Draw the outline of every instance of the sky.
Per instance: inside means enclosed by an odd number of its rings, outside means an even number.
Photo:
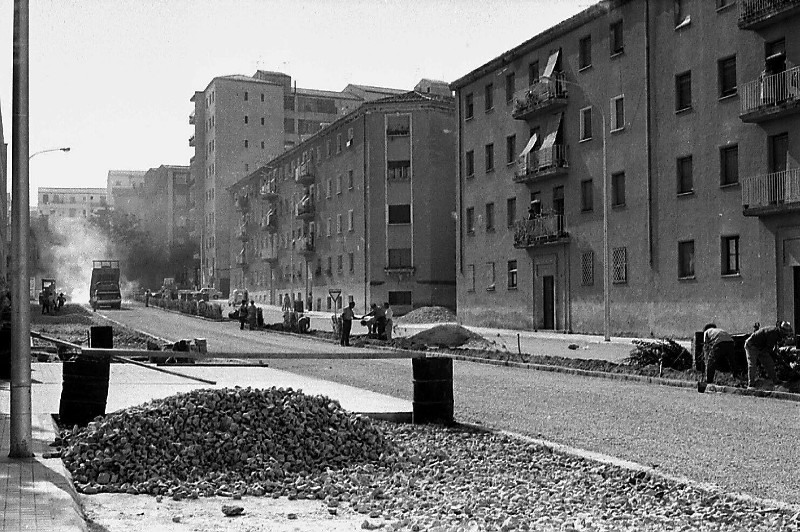
[[[596,2],[573,0],[259,0],[30,0],[30,153],[49,148],[70,147],[70,153],[54,152],[37,156],[30,164],[31,204],[35,204],[36,187],[105,187],[109,169],[145,170],[164,164],[187,165],[194,150],[187,145],[194,128],[188,124],[193,92],[204,89],[214,76],[233,74],[251,75],[258,69],[286,72],[303,88],[342,90],[349,82],[411,90],[422,77],[452,81]],[[0,0],[0,105],[6,142],[11,143],[13,40],[13,0]]]

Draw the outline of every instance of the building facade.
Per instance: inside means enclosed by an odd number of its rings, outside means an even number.
[[[10,223],[10,194],[6,193],[8,189],[8,180],[7,173],[8,169],[7,146],[4,137],[2,114],[0,110],[0,192],[0,231],[0,278],[6,287],[9,280],[8,275],[10,271],[11,246]]]
[[[734,0],[603,1],[499,56],[452,83],[458,108],[458,305],[460,318],[466,323],[593,333],[604,332],[605,282],[609,292],[610,332],[615,335],[689,336],[710,320],[734,332],[750,332],[754,322],[800,319],[800,169],[800,72],[797,65],[800,60],[800,1]]]
[[[232,237],[232,288],[245,288],[259,301],[278,305],[286,296],[316,310],[333,310],[352,301],[365,311],[371,303],[389,302],[400,313],[423,305],[455,306],[455,130],[454,103],[446,84],[440,84],[437,91],[422,93],[414,91],[365,103],[240,181],[229,190],[239,213]]]
[[[107,209],[107,189],[101,188],[76,188],[54,187],[39,187],[37,191],[37,209],[39,217],[47,217],[50,223],[58,223],[58,220],[66,218],[79,219],[88,219],[97,211]]]
[[[195,110],[189,115],[189,123],[195,127],[189,143],[196,151],[190,162],[191,172],[190,180],[195,207],[193,213],[199,224],[193,235],[201,242],[202,285],[214,286],[227,293],[230,287],[230,248],[228,239],[235,216],[230,196],[226,189],[287,149],[291,148],[367,100],[401,92],[396,90],[353,85],[341,92],[292,87],[291,76],[278,72],[258,71],[252,76],[233,75],[214,78],[204,90],[196,93],[191,99]]]
[[[144,176],[147,171],[137,170],[109,170],[107,177],[107,188],[108,194],[107,201],[110,207],[114,207],[118,203],[122,203],[119,208],[126,208],[131,196],[136,197],[136,189],[144,185]]]
[[[141,188],[145,206],[141,218],[144,228],[155,237],[154,242],[163,246],[163,250],[171,250],[177,246],[189,244],[190,240],[189,236],[191,228],[190,213],[189,176],[190,172],[188,166],[171,165],[162,165],[156,168],[149,169],[144,176],[144,184]]]

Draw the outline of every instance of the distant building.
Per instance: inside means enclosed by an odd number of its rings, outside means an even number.
[[[800,321],[800,69],[800,0],[635,1],[615,0],[599,3],[516,46],[453,82],[458,107],[458,316],[464,323],[595,333],[604,331],[604,286],[610,292],[610,333],[616,335],[689,337],[710,320],[734,332],[750,332],[754,322]],[[604,261],[604,227],[608,232],[608,259]],[[608,163],[604,174],[604,144]]]
[[[128,202],[128,197],[136,189],[144,184],[144,177],[145,171],[137,170],[109,170],[107,177],[108,204],[112,207],[116,206],[117,202],[124,203]],[[120,207],[126,207],[126,204]]]
[[[142,225],[153,237],[153,242],[166,251],[189,242],[190,223],[189,214],[190,205],[189,196],[189,166],[162,165],[156,168],[149,169],[144,176],[144,185],[140,189],[143,198]]]
[[[292,87],[291,77],[283,73],[258,70],[253,76],[235,75],[215,77],[203,91],[196,92],[191,99],[195,107],[189,117],[189,123],[195,127],[188,144],[196,149],[190,161],[191,174],[190,184],[193,207],[192,216],[198,221],[191,236],[201,243],[202,284],[216,286],[227,294],[230,287],[229,238],[235,215],[227,188],[286,150],[292,148],[365,101],[396,94],[404,91],[359,85],[349,85],[341,92]]]
[[[48,218],[50,223],[56,222],[60,219],[68,218],[79,219],[89,219],[96,211],[107,208],[106,188],[87,188],[41,187],[36,190],[38,196],[37,209],[39,216]]]
[[[454,104],[452,96],[412,91],[367,102],[234,184],[229,190],[238,211],[231,218],[231,288],[246,288],[255,299],[277,305],[285,295],[317,310],[336,310],[336,300],[330,296],[341,292],[340,306],[354,300],[362,311],[372,303],[388,302],[400,313],[419,306],[436,305],[455,307],[455,166],[456,154]]]

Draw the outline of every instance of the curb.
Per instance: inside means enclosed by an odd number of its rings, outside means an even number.
[[[71,473],[66,469],[60,456],[57,458],[45,458],[40,456],[36,458],[42,466],[51,470],[54,475],[62,477],[66,482],[67,486],[58,486],[68,494],[72,501],[72,507],[76,514],[77,520],[74,524],[81,530],[85,532],[89,532],[83,505],[80,499],[80,496],[75,489],[73,479]],[[52,428],[53,434],[58,435],[59,431],[58,425],[52,415],[43,415],[48,421]],[[58,522],[63,524],[63,520]],[[46,460],[49,462],[42,462]]]

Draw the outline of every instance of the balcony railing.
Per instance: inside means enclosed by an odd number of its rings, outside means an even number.
[[[300,184],[309,185],[313,183],[315,178],[315,166],[312,160],[308,160],[298,166],[295,171],[295,181]]]
[[[189,123],[190,125],[194,125],[195,123],[195,112],[193,112],[189,114]]]
[[[780,73],[762,77],[756,80],[747,83],[740,87],[740,119],[745,122],[761,122],[777,116],[783,116],[800,111],[800,65]]]
[[[297,205],[296,212],[298,218],[302,219],[306,219],[313,218],[315,213],[313,201],[309,199],[305,201],[302,201]]]
[[[388,127],[386,133],[387,137],[394,137],[409,136],[411,130],[407,127]]]
[[[514,97],[512,117],[519,120],[528,120],[540,112],[551,111],[566,105],[568,93],[563,74],[554,74],[550,79],[540,79],[527,88],[517,92]]]
[[[315,244],[313,236],[304,236],[299,238],[297,243],[298,247],[297,248],[299,253],[304,254],[311,254],[315,253]]]
[[[195,135],[192,135],[189,139],[189,146],[191,147],[195,147]]]
[[[514,182],[524,183],[558,175],[562,175],[566,173],[569,167],[567,155],[568,151],[566,146],[557,144],[545,149],[541,149],[530,152],[527,156],[519,158],[514,178]]]
[[[260,229],[267,232],[272,233],[277,232],[277,217],[274,213],[270,213],[262,216],[260,223]]]
[[[236,236],[239,240],[244,241],[250,240],[249,239],[249,238],[246,225],[242,225],[237,228],[236,232]]]
[[[788,170],[755,176],[750,176],[742,179],[742,202],[744,214],[755,216],[800,210],[800,167]]]
[[[259,193],[262,198],[269,199],[273,199],[278,197],[277,184],[275,180],[271,179],[270,180],[264,181],[259,189]]]
[[[766,25],[783,19],[793,14],[799,10],[800,6],[800,0],[739,0],[739,9],[738,26],[742,29],[756,29]]]
[[[564,215],[552,213],[538,216],[532,219],[518,221],[515,225],[514,236],[514,247],[522,249],[533,247],[542,244],[556,242],[563,242],[568,237],[568,233],[564,230]]]

